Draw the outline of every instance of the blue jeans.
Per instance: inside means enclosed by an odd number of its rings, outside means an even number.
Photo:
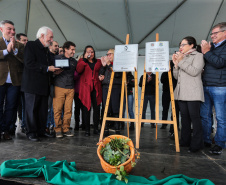
[[[13,118],[15,117],[17,110],[18,100],[20,93],[20,86],[14,86],[10,83],[5,83],[5,84],[0,86],[0,132],[8,132],[12,124],[15,124],[15,120],[11,118]]]
[[[221,87],[206,86],[204,89],[205,102],[201,104],[201,108],[200,113],[202,122],[203,132],[204,142],[211,143],[212,143],[210,136],[211,135],[212,125],[212,109],[213,105],[215,107],[217,123],[217,131],[214,139],[215,139],[216,146],[217,145],[223,148],[225,148],[226,136],[226,87]]]
[[[134,119],[133,104],[133,95],[132,94],[127,96],[128,104],[128,109],[129,117],[132,119]],[[125,116],[126,104],[126,98],[124,98],[123,114],[123,117],[125,117],[124,114]]]
[[[154,120],[155,118],[155,95],[145,95],[144,97],[143,110],[142,119],[146,119],[146,112],[148,101],[149,101],[151,113],[151,119]]]

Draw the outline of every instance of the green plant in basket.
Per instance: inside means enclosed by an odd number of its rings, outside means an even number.
[[[100,153],[105,161],[111,165],[116,167],[117,170],[116,171],[115,176],[116,174],[116,179],[123,181],[124,181],[127,183],[128,183],[128,179],[125,177],[128,175],[125,170],[124,167],[125,166],[120,166],[120,170],[117,166],[118,166],[126,162],[130,157],[130,147],[127,143],[131,140],[128,138],[116,138],[115,136],[115,139],[111,139],[111,141],[104,146],[102,148],[100,152]],[[133,167],[137,164],[135,162],[131,161],[132,168]],[[136,155],[138,159],[139,157],[139,151],[138,153],[136,149]]]

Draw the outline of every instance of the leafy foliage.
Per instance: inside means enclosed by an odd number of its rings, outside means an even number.
[[[116,170],[115,176],[116,174],[116,179],[120,180],[121,181],[125,181],[126,185],[128,183],[128,179],[125,177],[128,175],[124,169],[124,166],[122,166],[121,165],[120,170]]]
[[[128,144],[127,144],[130,139],[114,138],[116,139],[111,139],[111,141],[104,146],[106,147],[102,147],[101,151],[100,152],[103,157],[105,161],[111,165],[116,166],[116,168],[121,164],[125,163],[129,158],[130,156],[130,148]],[[115,175],[117,180],[124,181],[127,183],[128,183],[128,179],[126,178],[127,174],[125,170],[124,171],[124,166],[121,166],[119,171],[117,168]],[[134,167],[136,163],[135,162],[131,162],[133,166]]]

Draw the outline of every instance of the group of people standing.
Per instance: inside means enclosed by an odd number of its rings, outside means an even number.
[[[15,31],[14,24],[10,21],[6,20],[0,22],[0,29],[2,33],[0,40],[0,132],[4,139],[11,139],[9,132],[10,127],[15,121],[15,116],[17,108],[19,95],[22,91],[24,101],[22,104],[25,109],[26,127],[26,134],[28,139],[32,141],[38,141],[41,136],[53,137],[50,133],[46,130],[48,113],[54,115],[54,128],[56,137],[71,136],[75,135],[70,128],[73,100],[75,100],[75,130],[79,130],[80,110],[82,110],[82,126],[85,131],[85,136],[90,136],[90,111],[93,106],[93,121],[94,125],[93,134],[99,134],[100,119],[101,115],[100,107],[102,102],[102,110],[104,110],[108,93],[114,58],[114,49],[108,50],[107,55],[97,60],[94,49],[91,45],[86,46],[82,55],[78,61],[74,59],[76,45],[70,41],[66,41],[62,47],[62,54],[57,42],[53,40],[53,31],[48,27],[42,27],[37,31],[37,40],[27,42],[26,46],[15,40]],[[181,134],[180,147],[189,147],[189,152],[195,152],[203,148],[203,146],[211,146],[212,142],[210,137],[212,126],[212,111],[213,105],[216,111],[217,129],[215,137],[215,145],[209,151],[214,154],[221,154],[225,147],[226,135],[226,92],[226,23],[222,22],[213,27],[211,35],[213,43],[209,43],[203,40],[201,44],[201,50],[193,37],[189,36],[182,39],[179,46],[179,51],[173,54],[171,65],[172,73],[175,79],[174,86],[175,99],[179,107],[179,109],[176,105],[177,113],[180,109],[181,115]],[[108,112],[108,116],[115,117],[119,116],[120,99],[122,80],[122,72],[115,72]],[[151,118],[155,120],[155,75],[149,71],[147,75],[144,101],[143,120],[145,117],[148,101],[150,102]],[[134,118],[133,109],[133,96],[134,78],[130,71],[127,75],[127,83],[128,103],[130,118]],[[120,131],[122,123],[116,121],[113,125],[108,122],[105,129],[105,134],[109,135],[109,129],[113,127],[116,134],[120,134]],[[170,98],[169,94],[163,93],[164,107],[169,107]],[[62,60],[67,61],[68,65],[63,67],[55,67],[55,61]],[[163,119],[167,119],[168,110],[163,112]],[[166,78],[166,74],[161,77],[162,83]],[[139,86],[141,87],[143,78],[141,76]],[[134,130],[134,123],[131,123],[130,128]],[[163,124],[161,128],[165,129],[167,125]],[[162,87],[165,92],[168,87]],[[151,124],[152,128],[155,128],[155,124]],[[56,52],[51,48],[57,48]]]
[[[63,53],[61,53],[58,42],[53,41],[53,31],[48,27],[42,27],[38,30],[35,41],[30,41],[23,45],[19,42],[15,41],[15,30],[13,22],[5,20],[1,22],[0,28],[3,34],[1,44],[1,63],[0,61],[1,80],[0,93],[1,91],[0,121],[0,132],[4,140],[8,140],[12,139],[9,132],[11,125],[15,125],[15,120],[20,92],[22,92],[24,101],[22,105],[25,115],[26,125],[25,130],[22,126],[22,131],[26,133],[28,139],[32,141],[39,141],[39,137],[54,137],[73,136],[74,134],[70,127],[72,112],[72,108],[73,100],[75,100],[75,130],[79,130],[80,114],[80,110],[82,110],[83,129],[85,130],[85,136],[90,136],[90,114],[92,105],[93,111],[94,134],[99,134],[100,116],[100,107],[102,100],[102,85],[107,89],[109,84],[109,77],[106,71],[106,66],[112,64],[114,56],[114,50],[110,50],[105,59],[96,59],[94,48],[90,45],[86,47],[80,59],[77,61],[74,57],[76,45],[70,41],[66,41],[62,47]],[[55,67],[58,60],[64,60],[69,65],[62,67]],[[117,116],[119,112],[115,106],[111,106],[113,115]],[[112,103],[119,107],[119,98]],[[54,132],[50,132],[50,127],[54,125]],[[121,128],[117,125],[117,134]],[[121,81],[118,85],[121,86]],[[120,94],[120,89],[117,93]]]
[[[189,147],[189,152],[196,152],[204,147],[211,147],[209,152],[213,154],[221,154],[225,147],[226,137],[226,58],[226,22],[223,22],[215,25],[212,29],[211,37],[212,43],[202,40],[201,43],[201,47],[197,45],[195,38],[190,36],[183,38],[181,42],[180,41],[179,51],[172,55],[172,60],[174,64],[173,70],[173,74],[177,82],[174,92],[175,100],[177,100],[181,114],[181,134],[180,147]],[[211,148],[213,141],[211,137],[213,122],[213,107],[215,107],[217,124],[216,131],[214,138],[214,146]]]

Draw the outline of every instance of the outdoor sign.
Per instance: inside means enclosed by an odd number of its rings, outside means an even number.
[[[137,70],[138,52],[138,44],[130,44],[128,45],[116,45],[115,48],[114,56],[113,67],[113,71],[121,72],[126,71],[124,72],[135,71],[134,66]]]
[[[146,58],[145,66],[146,72],[165,72],[169,71],[169,42],[167,41],[161,41],[157,42],[150,42],[146,43],[146,48],[145,52]]]

